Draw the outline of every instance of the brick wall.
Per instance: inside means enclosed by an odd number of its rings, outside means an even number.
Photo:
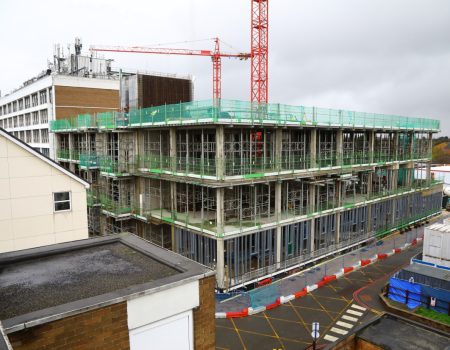
[[[117,90],[90,88],[58,86],[55,86],[55,99],[56,119],[63,119],[75,116],[79,114],[92,113],[115,110],[118,110],[120,106],[119,95],[119,91]]]
[[[214,293],[215,283],[215,276],[209,277],[199,281],[200,295],[200,306],[193,312],[194,320],[194,346],[195,350],[207,350],[215,348],[215,297]]]
[[[86,349],[99,350],[124,349],[129,349],[129,336],[127,322],[127,303],[123,302],[59,320],[13,333],[8,335],[14,350],[35,350],[52,349],[57,350],[61,349],[68,350],[75,349],[79,350]]]

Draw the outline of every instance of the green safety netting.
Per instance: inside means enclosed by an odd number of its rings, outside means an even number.
[[[69,119],[51,121],[50,130],[54,132],[76,129],[96,127],[102,129],[111,129],[129,127],[142,127],[155,125],[199,123],[208,122],[246,123],[256,124],[265,123],[284,125],[313,125],[374,128],[438,131],[440,127],[440,121],[432,119],[350,111],[312,107],[283,105],[271,103],[267,104],[257,104],[246,101],[228,100],[222,100],[218,101],[206,100],[159,106],[134,110],[127,113],[121,112],[105,112],[94,115],[85,114]]]

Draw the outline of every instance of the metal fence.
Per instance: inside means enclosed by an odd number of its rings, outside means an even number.
[[[379,254],[387,254],[391,252],[395,249],[400,248],[417,240],[418,237],[423,237],[423,227],[419,227],[395,236],[391,236],[379,241],[371,239],[368,234],[366,239],[355,241],[353,245],[358,245],[364,240],[368,242],[366,246],[357,250],[351,252],[282,279],[275,280],[271,277],[255,283],[262,286],[248,291],[234,292],[220,295],[216,301],[216,312],[238,312],[245,308],[251,307],[254,309],[260,308],[277,302],[281,296],[285,296],[293,295],[300,292],[308,286],[311,286],[323,280],[325,276],[333,275],[338,273],[349,267],[357,265],[361,261],[372,259]],[[338,245],[332,247],[328,247],[304,256],[296,258],[299,264],[306,261],[310,263],[312,258],[315,256],[321,259],[328,255],[335,254]],[[292,267],[295,261],[289,261],[286,265]],[[276,266],[272,266],[275,272],[280,270]],[[260,271],[256,271],[255,276],[261,276]],[[345,242],[345,249],[349,248],[348,242]],[[270,273],[270,267],[268,267],[266,272]]]
[[[445,300],[415,292],[410,290],[401,288],[397,286],[394,287],[389,284],[386,287],[386,295],[391,299],[397,302],[407,305],[412,303],[418,307],[422,306],[423,307],[434,310],[440,313],[446,314],[450,316],[450,301]]]

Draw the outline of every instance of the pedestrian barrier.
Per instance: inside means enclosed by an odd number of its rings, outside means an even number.
[[[354,271],[369,265],[376,261],[386,259],[393,254],[397,254],[423,240],[419,235],[417,228],[413,232],[408,232],[387,240],[382,244],[373,243],[355,252],[311,268],[296,275],[289,276],[280,280],[276,280],[272,277],[266,278],[256,282],[257,288],[246,292],[236,293],[225,296],[218,297],[218,303],[216,303],[216,318],[237,318],[244,317],[275,308],[294,299],[304,297],[308,293],[316,289],[324,286],[328,283]],[[232,312],[228,310],[235,308]]]

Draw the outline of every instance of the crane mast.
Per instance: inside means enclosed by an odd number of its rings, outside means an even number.
[[[214,38],[214,50],[196,50],[158,47],[154,48],[137,46],[130,47],[116,46],[90,46],[91,51],[155,54],[174,55],[197,56],[210,56],[213,64],[213,82],[212,86],[214,103],[217,107],[220,102],[221,96],[222,63],[221,61],[222,57],[245,59],[251,58],[250,97],[250,101],[258,107],[268,102],[268,4],[269,0],[251,0],[251,48],[250,53],[224,53],[220,51],[220,42],[218,38]]]
[[[257,103],[259,104],[268,102],[268,0],[251,0],[251,94],[250,99],[252,103]]]

